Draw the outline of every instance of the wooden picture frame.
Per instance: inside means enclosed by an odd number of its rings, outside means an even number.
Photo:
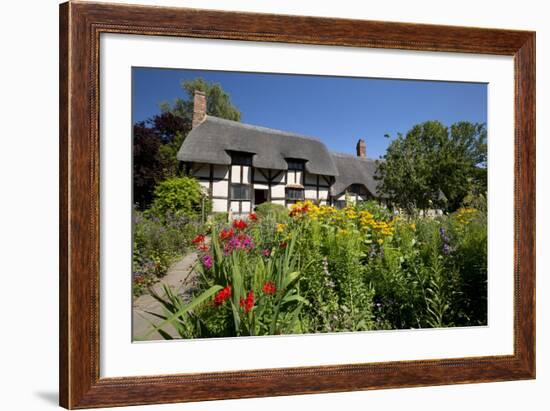
[[[329,392],[527,379],[535,378],[535,32],[292,16],[212,11],[191,9],[70,2],[60,5],[60,404],[67,408],[84,408]],[[515,76],[515,127],[514,350],[514,355],[452,359],[407,361],[228,372],[116,378],[100,378],[99,361],[99,231],[99,53],[101,33],[123,33],[127,34],[277,42],[443,52],[477,53],[513,56]]]

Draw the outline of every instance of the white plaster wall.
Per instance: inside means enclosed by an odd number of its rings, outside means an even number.
[[[251,167],[247,166],[243,166],[243,178],[242,183],[247,184],[249,184],[251,181]]]
[[[219,181],[214,180],[213,183],[213,196],[220,196],[227,197],[228,195],[228,181],[222,180],[217,180]]]
[[[227,200],[217,199],[213,199],[212,202],[213,202],[212,206],[213,212],[226,212],[227,210]]]
[[[324,200],[328,199],[329,193],[329,189],[327,188],[320,187],[319,190],[319,199],[324,199]]]
[[[234,165],[232,165],[231,176],[231,182],[238,183],[240,182],[240,166]]]
[[[272,198],[277,197],[285,197],[285,185],[283,184],[278,184],[276,185],[272,185]]]
[[[317,193],[316,189],[305,189],[305,198],[308,199],[316,199],[317,197]]]

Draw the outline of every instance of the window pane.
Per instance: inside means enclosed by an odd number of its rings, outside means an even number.
[[[288,170],[302,170],[304,169],[304,165],[303,161],[293,160],[287,160]]]
[[[237,200],[249,200],[250,198],[250,189],[248,186],[244,185],[236,184],[232,184],[231,187],[231,198]]]
[[[232,164],[237,165],[244,165],[248,166],[252,165],[252,155],[247,153],[233,153],[231,154],[232,160]]]
[[[287,188],[286,194],[288,199],[299,200],[303,199],[304,197],[304,190],[302,189]]]

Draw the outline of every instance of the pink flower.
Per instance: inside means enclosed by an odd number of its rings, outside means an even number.
[[[213,261],[211,256],[209,255],[204,255],[201,260],[203,265],[206,270],[210,270],[211,269],[213,265]]]

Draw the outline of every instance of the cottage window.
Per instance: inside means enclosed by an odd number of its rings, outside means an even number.
[[[287,188],[286,191],[286,198],[289,200],[303,200],[304,198],[304,189],[294,188]]]
[[[249,185],[241,184],[231,184],[231,199],[234,200],[250,200],[251,198],[250,186]]]
[[[234,165],[251,166],[252,164],[252,154],[240,152],[232,152],[231,154],[232,164]]]
[[[365,196],[368,194],[366,189],[363,185],[359,184],[353,184],[349,187],[348,192],[351,193],[356,194],[361,196]]]
[[[287,162],[288,170],[304,171],[304,161],[300,160],[297,160],[287,159]]]

